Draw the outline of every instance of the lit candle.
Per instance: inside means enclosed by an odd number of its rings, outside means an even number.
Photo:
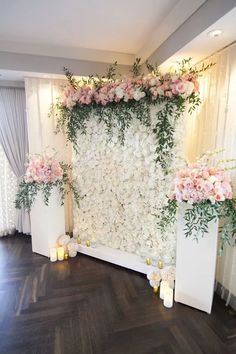
[[[159,293],[158,292],[158,286],[156,284],[153,288],[154,295],[155,294]]]
[[[58,247],[57,252],[58,260],[60,261],[64,260],[64,248],[62,247]]]
[[[77,243],[80,244],[81,244],[81,240],[79,236],[77,238]]]
[[[165,290],[168,288],[169,288],[168,283],[165,281],[161,281],[160,290],[160,298],[163,299],[164,299]]]
[[[161,260],[159,261],[158,262],[158,267],[159,269],[163,269],[163,261]]]
[[[65,253],[64,257],[66,261],[67,259],[68,261],[69,256],[68,253]]]
[[[53,262],[57,261],[57,250],[54,246],[54,248],[50,248],[50,261]]]
[[[90,247],[90,240],[86,240],[86,246],[89,247]]]
[[[151,265],[151,258],[146,258],[146,263],[147,265]]]
[[[169,288],[166,288],[164,294],[164,306],[168,308],[174,307],[173,306],[173,289]]]

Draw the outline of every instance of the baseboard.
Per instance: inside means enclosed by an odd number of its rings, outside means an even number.
[[[84,245],[80,245],[78,251],[78,252],[115,264],[144,274],[148,274],[152,270],[157,270],[158,268],[147,264],[142,260],[140,256],[119,250],[104,246],[99,246],[95,248],[91,247],[87,247]]]
[[[220,297],[226,301],[227,301],[229,293],[229,290],[224,287],[221,283],[217,282],[216,291],[216,292]],[[229,304],[236,312],[236,296],[232,294],[231,293]]]

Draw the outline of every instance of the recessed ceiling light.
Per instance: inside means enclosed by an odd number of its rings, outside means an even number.
[[[209,36],[213,38],[219,37],[223,32],[222,30],[218,29],[217,30],[213,30],[208,33]]]

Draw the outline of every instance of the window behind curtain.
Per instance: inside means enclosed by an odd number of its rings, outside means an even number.
[[[15,229],[15,218],[16,216],[14,203],[17,186],[17,179],[10,167],[2,147],[0,143],[0,236],[2,236],[13,233]]]

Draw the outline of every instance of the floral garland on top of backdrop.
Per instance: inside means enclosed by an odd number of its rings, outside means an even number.
[[[107,133],[111,136],[114,129],[118,129],[119,141],[123,142],[125,138],[125,132],[134,118],[138,119],[143,125],[150,127],[151,125],[150,107],[154,105],[162,105],[160,110],[157,111],[155,125],[151,127],[156,137],[156,162],[160,163],[164,171],[168,172],[168,167],[173,156],[174,137],[175,127],[178,120],[187,106],[190,113],[200,104],[198,78],[200,72],[204,71],[212,65],[204,66],[199,70],[192,68],[190,64],[190,59],[184,60],[179,64],[179,68],[173,73],[161,74],[156,66],[153,66],[146,61],[146,65],[149,73],[145,75],[141,73],[140,57],[133,64],[131,77],[124,76],[116,79],[116,67],[117,63],[109,67],[105,76],[100,78],[91,76],[88,79],[76,80],[68,69],[64,69],[69,83],[65,88],[62,97],[59,98],[57,104],[52,107],[50,115],[57,117],[57,131],[65,129],[68,140],[72,142],[75,150],[77,149],[77,140],[78,132],[85,134],[88,121],[93,117],[97,116],[100,122],[105,124]]]

